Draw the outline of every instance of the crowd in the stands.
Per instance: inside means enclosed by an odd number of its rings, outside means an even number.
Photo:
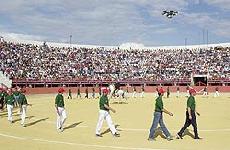
[[[0,44],[0,62],[1,60],[0,70],[13,79],[42,80],[115,80],[182,80],[191,78],[191,74],[203,74],[208,75],[210,79],[230,79],[230,48],[227,47],[223,48],[195,49],[172,49],[168,50],[164,49],[152,50],[131,49],[125,50],[118,49],[95,48],[75,48],[51,47],[45,44],[41,45],[14,43],[3,41]]]

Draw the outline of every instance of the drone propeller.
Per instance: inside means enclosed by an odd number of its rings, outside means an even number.
[[[164,10],[162,13],[163,16],[164,14],[167,18],[171,19],[172,17],[177,15],[178,13],[178,11],[174,11],[172,10],[168,11]]]

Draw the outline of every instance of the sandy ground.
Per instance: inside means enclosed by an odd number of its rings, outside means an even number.
[[[45,95],[28,95],[27,100],[34,106],[28,108],[26,123],[26,127],[20,126],[20,117],[17,113],[17,109],[14,109],[13,122],[11,125],[7,120],[7,112],[0,112],[0,149],[11,150],[21,149],[26,150],[34,149],[32,150],[99,150],[115,149],[126,150],[161,150],[165,149],[172,150],[230,150],[230,93],[224,94],[217,98],[214,98],[212,92],[208,98],[201,96],[196,96],[197,107],[202,116],[197,117],[199,135],[204,139],[200,140],[194,140],[192,127],[191,125],[185,133],[184,140],[175,139],[171,141],[167,141],[159,130],[156,135],[156,141],[151,142],[147,140],[153,117],[154,103],[155,99],[154,94],[145,94],[145,98],[130,98],[122,104],[116,104],[114,99],[110,100],[111,106],[118,112],[111,113],[113,121],[122,137],[117,138],[112,136],[108,129],[106,122],[104,122],[102,132],[104,137],[100,138],[95,137],[95,129],[98,117],[98,99],[77,99],[75,94],[73,100],[68,100],[65,94],[65,101],[68,118],[65,124],[65,130],[61,133],[56,130],[56,116],[54,106],[54,102],[55,94]],[[165,107],[174,113],[173,117],[164,114],[164,119],[165,123],[172,135],[176,134],[184,124],[185,119],[186,97],[184,96],[177,98],[172,94],[170,98],[163,98]]]

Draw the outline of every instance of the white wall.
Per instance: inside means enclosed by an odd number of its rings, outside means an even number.
[[[12,86],[12,80],[10,80],[6,75],[5,76],[1,70],[0,72],[0,85],[4,84],[6,86],[9,88],[13,87]]]

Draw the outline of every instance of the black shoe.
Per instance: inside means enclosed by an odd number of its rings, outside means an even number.
[[[96,137],[102,137],[102,135],[100,134],[96,134]]]
[[[183,139],[182,136],[181,137],[178,133],[176,136],[177,139]]]
[[[120,134],[118,133],[113,134],[114,137],[120,137]]]

